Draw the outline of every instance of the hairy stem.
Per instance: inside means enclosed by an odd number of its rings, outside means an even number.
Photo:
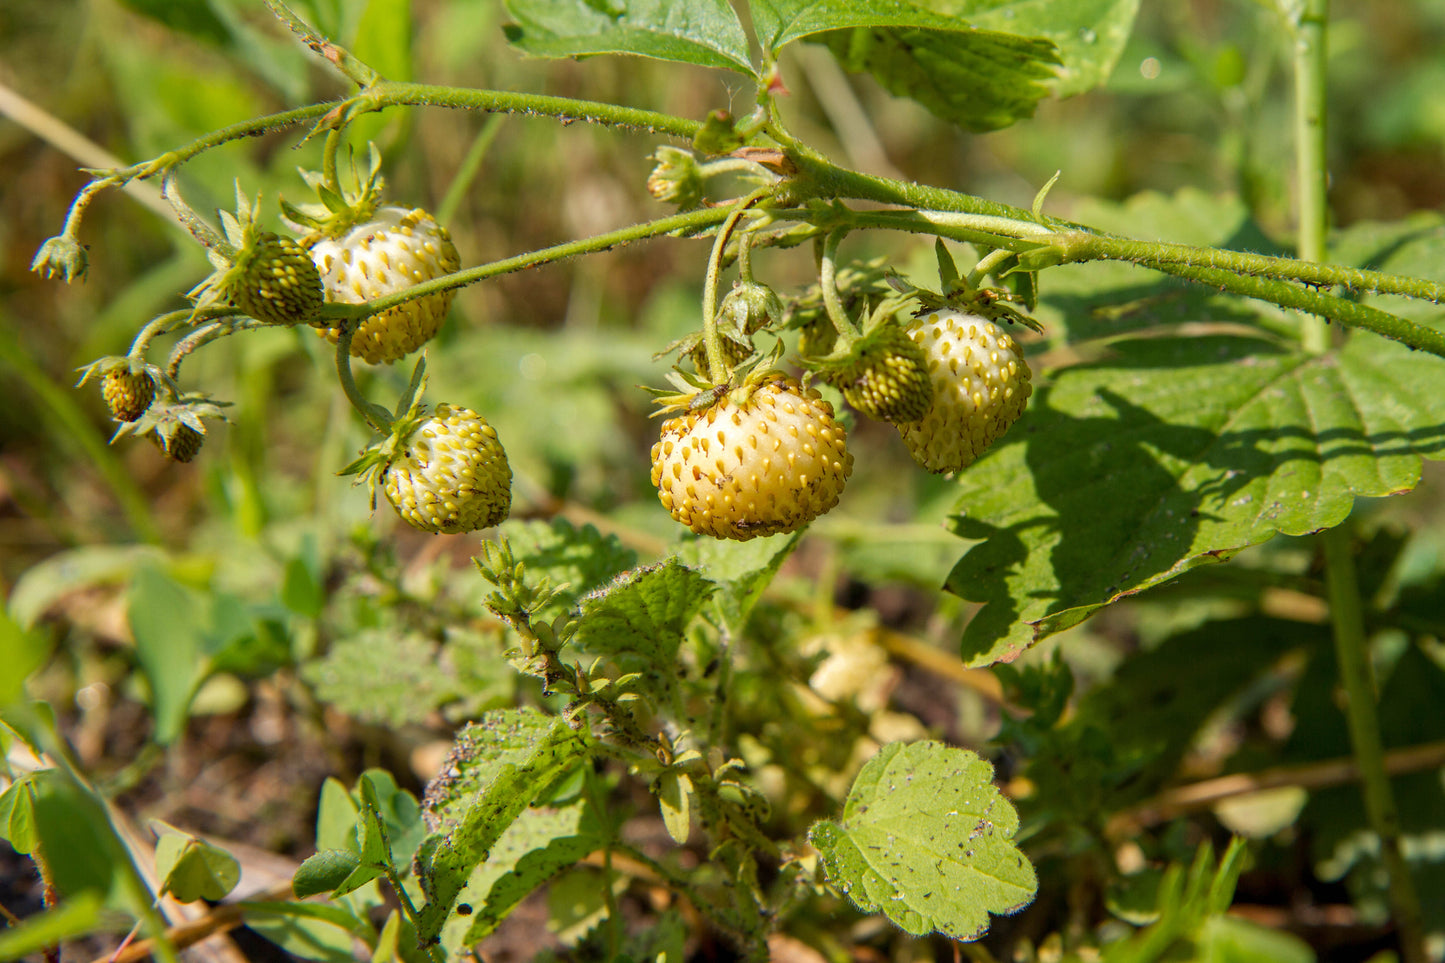
[[[368,401],[360,391],[355,381],[351,365],[351,346],[356,330],[359,326],[359,320],[345,320],[339,327],[338,339],[335,348],[335,365],[339,382],[348,400],[370,426],[379,433],[385,434],[389,432],[392,423],[390,413],[383,408]]]
[[[639,240],[671,234],[687,235],[700,232],[730,217],[730,210],[709,208],[665,217],[466,269],[421,283],[400,292],[360,304],[330,303],[323,310],[321,316],[329,321],[363,318],[417,297],[464,286],[493,277],[584,255],[612,249]]]
[[[1359,768],[1367,819],[1380,841],[1381,855],[1388,877],[1388,890],[1404,963],[1424,963],[1427,959],[1421,905],[1402,848],[1399,816],[1387,770],[1361,597],[1355,568],[1349,518],[1319,535],[1326,568],[1325,580],[1340,676],[1346,697],[1345,709],[1355,758]],[[1299,219],[1298,253],[1302,261],[1319,261],[1326,252],[1328,221],[1326,140],[1327,36],[1330,0],[1305,0],[1293,9],[1296,97],[1295,125]],[[1301,334],[1306,350],[1320,355],[1330,348],[1329,335],[1323,324],[1311,318]]]
[[[837,289],[836,254],[842,239],[847,232],[842,229],[829,234],[823,246],[820,262],[820,287],[826,312],[837,333],[840,342],[845,344],[857,337],[858,332],[847,316]]]

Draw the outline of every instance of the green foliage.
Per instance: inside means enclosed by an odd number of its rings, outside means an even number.
[[[830,878],[864,911],[884,913],[908,933],[921,934],[936,930],[956,939],[975,940],[988,928],[988,914],[1012,914],[1032,900],[1037,886],[1033,868],[1011,840],[1018,827],[1018,815],[992,784],[992,766],[972,753],[929,742],[886,746],[861,770],[845,803],[841,822],[821,821],[810,832],[810,839],[823,855]]]
[[[238,864],[199,835],[243,833],[296,859],[290,896],[241,906],[244,923],[299,959],[441,962],[524,950],[538,959],[680,962],[684,957],[910,959],[947,954],[938,940],[982,941],[970,959],[1312,961],[1314,948],[1229,912],[1247,857],[1259,860],[1246,897],[1302,916],[1347,891],[1361,919],[1414,963],[1445,940],[1440,852],[1445,540],[1433,461],[1441,455],[1445,221],[1428,207],[1439,158],[1358,201],[1429,121],[1420,56],[1445,23],[1433,10],[1381,11],[1344,0],[1330,16],[1129,0],[562,0],[429,4],[400,0],[268,2],[298,38],[234,4],[128,2],[54,13],[22,6],[0,16],[0,55],[56,115],[35,129],[99,129],[133,168],[75,156],[92,178],[34,264],[67,292],[5,276],[0,359],[21,400],[1,408],[0,835],[64,902],[0,934],[0,959],[139,922],[138,938],[162,934],[155,896],[230,901]],[[354,157],[386,175],[381,204],[441,205],[465,266],[432,285],[456,300],[424,364],[363,370],[306,329],[262,330],[234,304],[178,300],[202,272],[217,199],[262,191],[256,221],[284,233],[270,198],[297,194],[296,163],[339,212]],[[662,381],[661,344],[715,345],[729,284],[772,305],[749,315],[755,357],[722,385],[675,377],[673,405],[701,412],[775,369],[817,382],[847,428],[853,472],[838,510],[806,530],[738,543],[680,534],[647,481],[654,412],[637,383]],[[1014,326],[1037,385],[1026,413],[990,455],[952,478],[915,471],[889,425],[853,417],[804,342],[850,338],[857,317],[908,318],[943,301]],[[425,393],[482,411],[508,447],[516,517],[477,541],[411,533],[331,477]],[[160,406],[119,436],[227,404],[193,466],[105,446],[105,413],[70,387],[92,359],[152,373]],[[1296,121],[1300,171],[1285,174],[1287,90],[1322,90],[1326,48],[1333,84],[1335,223],[1327,265],[1290,260],[1290,235],[1317,252],[1322,199],[1283,193],[1324,170],[1305,112]],[[1403,831],[1400,873],[1379,799],[1380,752],[1349,737],[1375,715],[1399,776],[1383,780]],[[129,820],[152,805],[198,825],[161,834],[152,889]],[[91,199],[115,186],[181,217],[192,237]],[[7,141],[0,196],[59,181]],[[1372,659],[1380,690],[1338,694],[1335,648]],[[315,326],[343,331],[427,288],[368,305],[324,304]],[[680,65],[730,70],[743,88],[678,82]],[[64,206],[37,191],[5,226],[28,244],[33,209]],[[86,18],[80,47],[46,18]],[[1420,926],[1409,915],[1408,883],[1424,897]],[[1044,104],[1108,85],[1085,105]],[[624,131],[579,136],[576,120]]]

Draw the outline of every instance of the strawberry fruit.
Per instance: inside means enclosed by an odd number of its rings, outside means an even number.
[[[352,227],[337,237],[323,237],[311,243],[310,254],[322,277],[327,301],[361,304],[458,270],[461,261],[448,233],[427,211],[390,206],[377,209],[369,219]],[[454,289],[410,300],[365,319],[355,332],[350,354],[371,363],[392,363],[426,343],[437,333],[455,296]],[[340,335],[339,327],[325,328],[322,333],[334,344]]]
[[[794,531],[835,506],[852,468],[852,455],[847,451],[845,430],[835,419],[832,407],[815,389],[803,389],[795,380],[775,374],[724,397],[708,407],[684,413],[663,423],[660,440],[653,447],[651,480],[658,489],[660,500],[676,520],[698,533],[737,540]]]
[[[511,473],[506,454],[494,430],[476,411],[441,403],[431,416],[419,421],[400,439],[381,476],[385,495],[405,521],[423,531],[452,534],[468,532],[498,524],[508,516],[511,502]]]
[[[1018,346],[1008,333],[988,319],[948,309],[936,309],[915,320],[908,328],[909,335],[923,351],[932,384],[932,403],[920,419],[897,426],[914,460],[929,471],[940,473],[957,472],[968,466],[1014,423],[1023,411],[1031,390],[1031,372]]]

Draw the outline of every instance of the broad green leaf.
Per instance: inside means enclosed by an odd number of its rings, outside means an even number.
[[[983,30],[964,29],[953,31],[911,28],[854,28],[814,35],[813,39],[827,45],[847,71],[869,73],[894,95],[911,98],[942,119],[976,132],[1002,128],[1032,114],[1039,100],[1048,93],[1047,82],[1055,76],[1056,50],[1049,40]]]
[[[155,856],[157,877],[161,880],[163,890],[181,902],[192,902],[202,899],[218,902],[232,891],[240,879],[240,864],[230,853],[206,841],[181,832],[167,830],[162,833],[157,843]]]
[[[30,783],[35,846],[44,854],[47,865],[47,879],[63,897],[74,897],[88,891],[100,893],[107,897],[107,905],[118,907],[128,906],[127,881],[132,870],[128,853],[116,834],[102,800],[59,770],[50,769],[33,772]]]
[[[1316,956],[1309,944],[1296,935],[1242,918],[1223,915],[1215,915],[1206,920],[1199,932],[1196,942],[1198,955],[1195,957],[1203,963],[1314,963]]]
[[[0,674],[0,706],[13,704],[25,696],[25,679],[45,661],[48,647],[39,635],[22,629],[4,610],[0,610],[0,665],[5,666],[5,671]]]
[[[156,568],[147,565],[135,573],[128,600],[128,618],[135,642],[137,658],[150,684],[152,709],[155,719],[155,740],[163,746],[173,741],[184,731],[189,703],[204,673],[201,637],[207,626],[206,600],[197,592],[173,580]]]
[[[1433,389],[1445,375],[1445,362],[1370,335],[1355,335],[1336,350],[1314,357],[1271,340],[1244,336],[1166,337],[1117,342],[1106,360],[1063,370],[1031,400],[1029,409],[1000,446],[961,475],[956,533],[982,542],[972,547],[951,573],[947,587],[966,599],[987,603],[965,630],[961,654],[974,666],[1013,658],[1039,639],[1077,624],[1104,605],[1281,533],[1299,535],[1337,524],[1348,514],[1357,496],[1382,496],[1411,490],[1419,482],[1422,458],[1445,455],[1445,396]]]
[[[304,860],[293,876],[293,892],[299,900],[336,890],[357,870],[361,862],[359,854],[351,849],[323,849]]]
[[[914,28],[955,32],[967,30],[972,26],[966,19],[943,10],[929,9],[930,3],[918,4],[901,0],[750,0],[754,29],[762,46],[775,54],[789,43],[821,33],[854,28]]]
[[[302,959],[325,961],[329,963],[355,963],[354,945],[357,938],[372,944],[376,938],[374,930],[335,903],[288,903],[251,904],[247,906],[245,919],[248,926],[287,952]]]
[[[163,563],[165,557],[162,551],[151,545],[131,546],[95,545],[59,552],[32,566],[19,576],[6,604],[10,615],[24,629],[31,629],[56,602],[68,594],[91,588],[124,584],[141,565]]]
[[[686,628],[715,590],[705,578],[673,558],[656,565],[637,569],[583,600],[580,622],[573,642],[585,652],[612,657],[624,671],[639,671],[661,679],[671,679],[673,665]]]
[[[25,919],[17,926],[9,927],[0,933],[0,961],[17,960],[39,957],[46,950],[60,945],[71,939],[94,932],[100,919],[101,899],[94,891],[87,891],[67,900],[61,905]]]
[[[16,852],[26,855],[33,853],[39,841],[36,834],[35,821],[35,790],[32,784],[34,776],[24,775],[12,782],[0,795],[0,837],[7,841]]]
[[[599,54],[628,54],[732,70],[755,77],[747,38],[728,0],[525,0],[507,0],[507,10],[516,22],[505,27],[508,40],[528,55],[543,57],[574,57]]]
[[[614,874],[609,879],[600,869],[589,866],[580,866],[550,884],[546,896],[548,914],[547,929],[564,946],[575,950],[586,942],[609,917],[609,903],[614,907],[625,892],[629,881],[625,876]],[[627,954],[631,959],[653,961],[657,957]]]
[[[322,612],[325,602],[324,591],[307,559],[297,554],[286,561],[281,597],[282,603],[291,611],[306,618],[316,619]]]
[[[489,859],[475,871],[459,901],[471,906],[470,922],[461,941],[463,945],[472,945],[494,932],[508,914],[532,892],[603,845],[603,837],[589,809],[580,802],[560,809],[532,808],[523,812],[492,847]]]
[[[802,532],[757,538],[742,542],[702,537],[683,543],[678,550],[678,558],[718,587],[714,601],[725,622],[735,631],[741,630],[750,612],[777,572],[801,540]]]
[[[1140,0],[923,0],[925,5],[940,12],[961,18],[978,28],[1049,39],[1057,46],[1061,62],[1054,91],[1060,97],[1072,96],[1101,85],[1109,78],[1131,33]]]
[[[449,916],[457,910],[457,898],[477,865],[484,862],[502,834],[537,797],[563,774],[589,756],[590,750],[583,734],[573,731],[562,718],[548,716],[535,709],[493,711],[462,731],[441,776],[427,788],[427,820],[438,830],[423,842],[414,864],[428,900],[420,912],[418,932],[427,943],[435,942]]]
[[[534,585],[545,577],[559,593],[557,602],[541,610],[543,618],[550,619],[617,575],[635,566],[638,557],[614,535],[602,535],[592,524],[579,528],[559,516],[548,521],[507,521],[500,528],[499,535],[506,539],[515,559],[525,565],[527,584]]]
[[[863,767],[850,790],[840,822],[823,821],[813,825],[808,838],[822,853],[828,876],[861,910],[882,913],[910,934],[921,935],[935,930],[953,938],[968,941],[981,937],[989,926],[989,914],[1012,914],[1032,900],[1038,884],[1032,866],[1012,841],[1019,822],[1014,808],[992,784],[993,767],[973,753],[927,740],[910,744],[889,743]]]

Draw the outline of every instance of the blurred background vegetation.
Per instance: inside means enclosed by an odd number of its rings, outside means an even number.
[[[334,474],[367,440],[333,380],[330,349],[310,331],[260,331],[210,345],[188,360],[183,378],[234,404],[192,465],[172,465],[147,443],[105,444],[111,428],[97,390],[73,388],[77,369],[104,354],[124,354],[135,331],[207,273],[201,248],[142,197],[107,192],[91,208],[82,234],[91,262],[85,281],[67,286],[28,273],[36,247],[59,229],[85,167],[142,161],[231,122],[344,93],[337,77],[287,35],[258,2],[227,0],[191,5],[109,0],[21,0],[0,5],[0,83],[10,89],[0,122],[0,594],[44,620],[57,652],[31,689],[58,706],[87,769],[130,790],[129,808],[294,855],[308,852],[319,780],[381,762],[419,785],[456,720],[514,697],[481,607],[471,537],[419,536]],[[1237,194],[1266,236],[1289,247],[1292,158],[1287,42],[1269,5],[1245,0],[1146,0],[1136,32],[1107,88],[1066,101],[1045,101],[1033,120],[987,136],[962,133],[838,68],[823,50],[796,44],[784,58],[785,113],[797,134],[844,164],[1023,205],[1058,170],[1050,211],[1081,219],[1143,192]],[[472,406],[496,425],[515,469],[515,518],[592,523],[650,559],[676,535],[646,479],[655,426],[642,384],[660,384],[668,363],[652,354],[696,325],[706,243],[666,240],[485,282],[463,291],[440,338],[429,347],[430,399]],[[415,108],[366,119],[352,137],[382,146],[391,200],[439,211],[469,265],[665,214],[643,189],[654,138],[544,120]],[[1445,201],[1445,5],[1424,0],[1335,0],[1331,38],[1331,203],[1339,225],[1403,218]],[[940,523],[952,506],[951,483],[915,472],[891,429],[855,425],[858,465],[843,507],[819,523],[778,589],[806,630],[859,618],[953,653],[967,606],[936,592],[960,551]],[[632,104],[696,118],[717,107],[748,108],[752,92],[720,73],[617,57],[558,64],[523,60],[503,43],[496,0],[312,0],[295,6],[393,79],[536,91]],[[268,643],[262,629],[201,694],[191,729],[159,771],[134,767],[148,728],[120,587],[142,558],[164,558],[170,578],[245,601],[254,626],[283,625]],[[197,211],[230,205],[236,179],[274,217],[277,197],[304,201],[296,168],[319,166],[319,147],[286,130],[213,150],[183,169],[179,187]],[[899,735],[936,731],[975,746],[997,732],[997,685],[911,663],[892,696]],[[1076,629],[1067,653],[1085,678],[1105,678],[1123,653],[1171,625],[1168,602],[1142,602]],[[415,646],[421,668],[365,707],[345,705],[349,664],[366,659],[368,632]],[[1445,546],[1439,465],[1428,465],[1425,490],[1388,508],[1393,519]],[[844,252],[926,268],[933,254],[918,240],[870,236]],[[812,280],[806,250],[764,256],[758,275],[788,294]],[[366,374],[362,385],[381,401],[394,399],[408,374],[403,365]],[[460,642],[444,671],[426,667],[441,635]],[[1169,240],[1168,224],[1142,229]]]

